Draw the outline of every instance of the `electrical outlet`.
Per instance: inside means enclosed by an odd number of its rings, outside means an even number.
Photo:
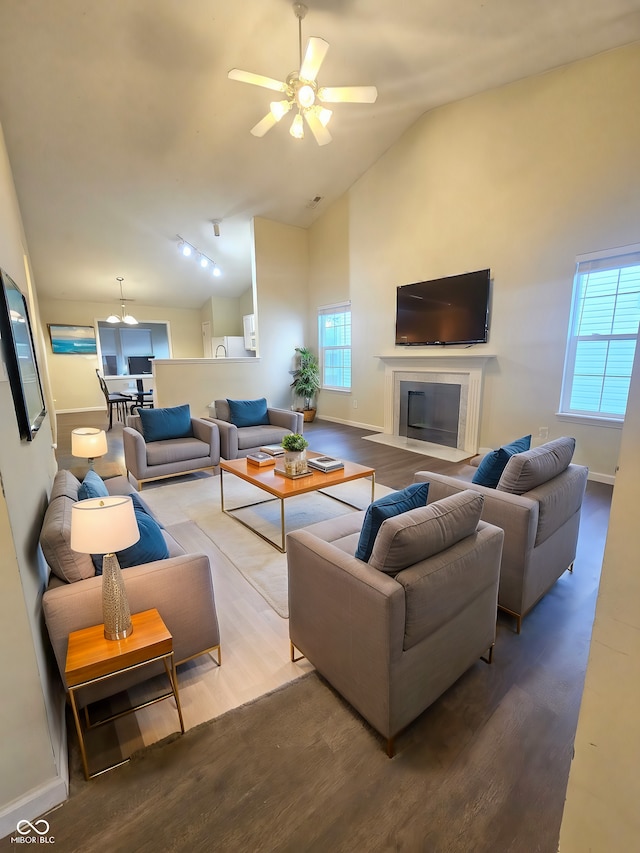
[[[358,402],[355,398],[353,401],[353,408],[356,409],[358,408]]]
[[[541,427],[539,427],[539,438],[543,440],[547,440],[549,436],[549,428],[545,426]]]

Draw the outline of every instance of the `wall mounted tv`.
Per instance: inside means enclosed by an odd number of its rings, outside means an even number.
[[[490,269],[476,271],[397,287],[396,324],[396,346],[416,346],[487,343],[488,337],[488,318],[490,283]]]

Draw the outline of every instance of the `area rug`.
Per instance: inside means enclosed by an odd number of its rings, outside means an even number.
[[[144,490],[143,497],[150,507],[167,527],[183,521],[193,521],[281,617],[288,618],[288,600],[286,556],[230,516],[222,513],[220,507],[220,484],[218,476],[182,482]],[[290,531],[355,511],[352,507],[319,493],[310,493],[285,500],[286,530]],[[280,541],[280,501],[259,504],[241,511],[240,515],[247,523],[275,541]],[[231,508],[269,497],[266,493],[236,477],[224,474],[225,508]],[[362,509],[367,507],[371,499],[371,484],[369,480],[356,480],[327,490],[327,492]],[[392,490],[376,484],[376,498]]]
[[[519,746],[539,709],[523,703],[521,696],[502,699],[512,706],[506,716],[499,700],[485,708],[482,725],[467,727],[472,701],[488,678],[485,664],[481,664],[425,713],[398,739],[398,755],[388,760],[381,739],[315,672],[179,736],[173,736],[137,754],[130,763],[84,784],[63,806],[45,816],[57,850],[72,853],[195,851],[229,853],[390,853],[397,850],[406,853],[484,853],[556,850],[569,757],[563,754],[558,783],[553,773],[523,773]],[[6,838],[0,850],[15,849]],[[553,769],[558,770],[558,756],[553,754]]]

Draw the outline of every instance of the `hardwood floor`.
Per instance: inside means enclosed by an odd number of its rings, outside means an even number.
[[[584,502],[575,572],[565,574],[525,619],[521,636],[515,634],[512,619],[499,614],[494,666],[471,670],[426,712],[441,733],[443,754],[455,750],[466,769],[463,777],[442,780],[453,798],[464,798],[461,809],[481,808],[483,800],[499,797],[502,806],[494,837],[506,840],[492,849],[552,851],[556,848],[588,653],[612,491],[610,486],[589,482]],[[287,621],[278,616],[203,534],[190,529],[185,546],[207,552],[212,562],[217,607],[221,625],[223,665],[219,668],[207,657],[180,667],[179,682],[187,729],[298,677],[311,668],[307,661],[289,662]],[[398,489],[410,483],[416,470],[453,472],[460,466],[407,451],[362,440],[363,430],[318,420],[304,427],[312,449],[375,467],[377,483]],[[98,736],[97,757],[112,760],[114,753],[125,755],[176,731],[175,709],[166,701],[121,719]],[[70,456],[70,430],[76,426],[105,426],[104,414],[58,415],[58,463],[82,476],[87,464]],[[107,477],[124,470],[120,424],[115,424],[108,434],[109,454],[96,462],[96,471]],[[72,734],[72,791],[84,783]],[[411,727],[397,740],[397,750],[411,750]],[[145,489],[161,488],[172,480],[145,485]],[[146,687],[130,698],[138,702]],[[527,787],[520,783],[524,773],[528,779]],[[488,849],[483,841],[476,849]]]

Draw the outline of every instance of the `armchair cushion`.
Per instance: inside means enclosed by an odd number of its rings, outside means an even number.
[[[543,484],[557,476],[567,469],[571,461],[575,448],[575,437],[561,437],[548,443],[511,457],[497,485],[498,490],[518,495],[522,495]]]
[[[193,435],[189,403],[181,406],[151,409],[139,409],[138,414],[140,418],[142,433],[146,442],[151,442],[191,437]]]
[[[466,490],[458,494],[385,520],[379,529],[368,564],[385,573],[394,574],[451,547],[459,541],[473,534],[479,523],[484,500],[480,494],[471,490]]]
[[[270,423],[267,410],[267,401],[265,397],[253,400],[238,400],[228,399],[231,422],[238,427],[249,427],[268,424]]]
[[[138,498],[138,504],[134,503],[134,510],[140,535],[139,540],[127,548],[116,553],[121,569],[169,558],[169,551],[160,526],[150,514],[142,508]],[[91,555],[98,576],[102,574],[102,564],[103,554],[98,555]]]
[[[495,450],[486,454],[478,466],[477,470],[472,479],[473,483],[492,488],[496,487],[505,468],[511,457],[515,454],[528,450],[531,443],[531,435],[527,435]]]
[[[107,497],[109,494],[108,490],[101,477],[94,470],[88,470],[79,489],[77,495],[78,500],[103,497]]]
[[[379,529],[385,520],[392,517],[416,508],[425,506],[428,494],[429,483],[413,483],[404,489],[384,496],[371,503],[366,512],[355,557],[361,560],[369,561]]]

